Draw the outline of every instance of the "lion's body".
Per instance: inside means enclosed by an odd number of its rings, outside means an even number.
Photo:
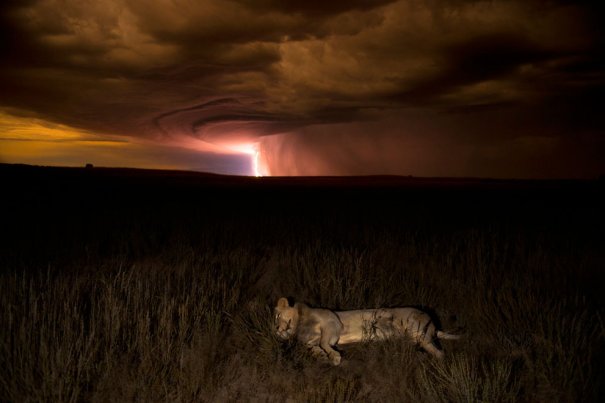
[[[435,338],[448,339],[455,339],[459,337],[438,330],[429,314],[418,309],[410,307],[339,311],[335,311],[319,308],[311,308],[301,303],[296,303],[293,307],[289,306],[287,299],[281,297],[275,309],[275,317],[278,336],[284,339],[296,338],[300,342],[310,348],[314,354],[320,355],[326,353],[333,365],[338,365],[341,359],[340,354],[332,347],[365,341],[382,340],[395,337],[408,337],[435,357],[440,358],[444,355],[439,347],[434,344]]]

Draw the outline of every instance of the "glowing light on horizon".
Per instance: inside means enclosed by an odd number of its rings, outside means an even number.
[[[260,161],[261,153],[257,143],[246,143],[242,144],[235,144],[226,146],[224,147],[233,152],[245,154],[251,156],[252,175],[256,177],[260,177],[264,176]]]

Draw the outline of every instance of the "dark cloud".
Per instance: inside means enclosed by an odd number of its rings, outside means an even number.
[[[540,62],[548,59],[553,56],[538,45],[531,43],[531,39],[518,33],[505,32],[507,33],[496,33],[475,37],[463,42],[450,46],[444,53],[445,61],[448,65],[447,74],[455,84],[464,84],[497,78],[510,73],[523,64]]]
[[[12,116],[30,116],[104,136],[117,136],[214,154],[200,154],[214,171],[228,172],[215,154],[240,149],[239,142],[262,152],[267,171],[285,174],[311,174],[390,173],[419,175],[538,176],[593,176],[605,171],[601,108],[605,84],[601,1],[405,1],[385,0],[309,1],[241,0],[168,1],[120,0],[84,1],[33,0],[3,2],[0,14],[1,53],[0,66],[0,106]]]
[[[285,13],[299,13],[315,17],[320,16],[329,16],[353,10],[368,10],[396,1],[394,0],[335,0],[331,1],[319,0],[293,0],[289,1],[273,0],[239,0],[238,2],[244,4],[250,8],[256,10],[270,10]]]

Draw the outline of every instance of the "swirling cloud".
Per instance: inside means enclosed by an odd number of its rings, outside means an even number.
[[[233,173],[250,173],[249,155],[236,156],[243,149],[260,151],[265,173],[292,175],[319,174],[398,174],[455,176],[578,177],[603,173],[603,122],[598,105],[603,105],[603,37],[599,23],[602,10],[600,3],[556,1],[468,1],[396,0],[300,1],[246,0],[163,1],[121,0],[84,1],[33,0],[4,2],[0,18],[0,33],[4,39],[0,66],[0,103],[5,121],[20,118],[23,125],[42,120],[102,138],[120,139],[140,147],[140,156],[130,164],[152,166],[163,146],[174,167]],[[16,142],[10,152],[0,150],[0,160],[19,162]],[[2,141],[17,141],[7,128]],[[146,147],[150,149],[149,163],[142,164]],[[206,163],[190,164],[193,154]],[[129,165],[127,154],[122,165]]]

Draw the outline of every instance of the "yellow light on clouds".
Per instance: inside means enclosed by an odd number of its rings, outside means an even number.
[[[39,118],[14,116],[6,112],[0,111],[0,162],[7,163],[20,163],[36,165],[65,166],[84,166],[87,162],[98,166],[152,168],[157,169],[187,169],[174,160],[162,161],[162,154],[160,145],[147,143],[142,141],[133,141],[129,138],[113,136],[99,136],[87,131],[60,124],[49,122]]]

